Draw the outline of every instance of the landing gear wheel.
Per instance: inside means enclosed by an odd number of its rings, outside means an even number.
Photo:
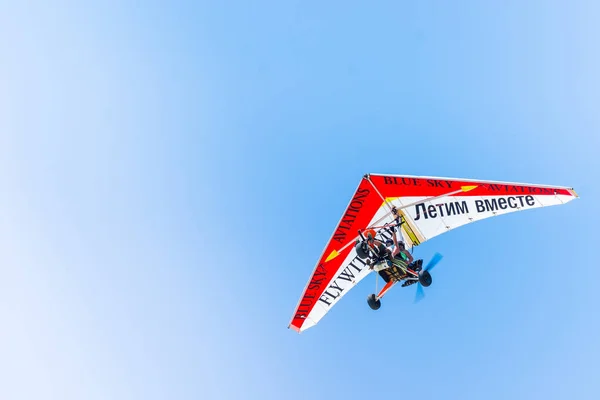
[[[363,241],[358,241],[355,245],[355,249],[357,254],[359,258],[363,259],[367,259],[369,256],[369,251],[367,243]]]
[[[375,294],[372,294],[367,297],[367,301],[369,306],[372,310],[378,310],[381,306],[381,301],[378,299],[377,298]]]
[[[432,278],[430,274],[427,270],[421,270],[419,273],[419,280],[420,284],[424,287],[426,287],[430,286],[432,282]]]

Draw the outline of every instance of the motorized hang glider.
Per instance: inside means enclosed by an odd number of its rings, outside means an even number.
[[[316,265],[310,277],[293,314],[289,327],[300,332],[316,325],[344,295],[371,272],[377,273],[387,282],[381,291],[368,297],[369,307],[379,309],[381,297],[397,282],[418,283],[419,289],[432,283],[428,271],[441,257],[437,254],[424,268],[420,265],[414,270],[384,262],[376,257],[378,249],[367,248],[365,232],[376,233],[375,239],[384,242],[396,233],[408,250],[436,236],[463,225],[497,215],[541,207],[564,204],[579,197],[573,188],[567,187],[493,181],[484,181],[456,178],[368,174],[363,177]]]

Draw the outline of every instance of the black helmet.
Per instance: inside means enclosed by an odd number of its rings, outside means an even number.
[[[369,256],[369,248],[366,242],[358,240],[356,241],[355,248],[356,252],[359,258],[364,259],[368,258]]]

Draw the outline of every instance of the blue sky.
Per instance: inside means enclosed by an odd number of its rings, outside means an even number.
[[[481,399],[596,399],[599,393],[600,328],[596,240],[600,128],[600,60],[597,49],[599,5],[584,1],[476,2],[239,2],[52,2],[31,1],[0,4],[0,266],[0,397],[10,399],[268,399],[397,397]],[[461,228],[421,245],[415,255],[426,259],[438,251],[445,255],[424,301],[414,306],[412,288],[391,291],[376,314],[365,303],[374,281],[367,277],[315,327],[298,336],[286,326],[316,261],[364,172],[473,178],[574,186],[582,198],[565,206],[508,215]]]

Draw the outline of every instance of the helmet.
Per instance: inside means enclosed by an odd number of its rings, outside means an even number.
[[[369,229],[365,231],[363,236],[367,239],[366,240],[370,242],[371,241],[375,239],[376,234],[375,230],[371,229]]]
[[[369,255],[369,247],[366,242],[358,240],[356,241],[355,248],[356,252],[359,258],[364,259],[368,259]]]
[[[387,239],[385,243],[388,247],[393,245],[394,243],[392,239]]]

